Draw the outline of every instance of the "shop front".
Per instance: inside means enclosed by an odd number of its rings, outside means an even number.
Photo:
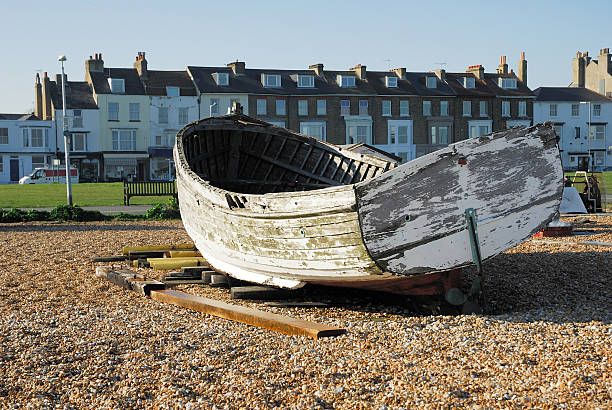
[[[175,176],[175,170],[172,152],[172,148],[163,148],[149,147],[150,161],[150,180],[174,180]]]
[[[144,180],[148,180],[148,175],[146,175],[145,171],[148,167],[149,158],[147,154],[132,154],[123,155],[119,154],[105,154],[103,163],[104,169],[104,179],[110,182]]]

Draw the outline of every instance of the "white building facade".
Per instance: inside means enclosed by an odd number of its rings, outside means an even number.
[[[197,120],[199,115],[198,98],[195,96],[185,96],[175,95],[172,90],[169,95],[163,96],[151,96],[150,111],[150,142],[149,153],[151,157],[150,162],[150,174],[149,178],[152,180],[169,180],[174,179],[174,164],[172,154],[172,150],[174,146],[176,135],[184,126],[190,122]]]
[[[31,173],[35,168],[49,165],[55,153],[55,127],[53,121],[44,121],[31,114],[0,114],[0,184],[18,183],[20,178]]]
[[[564,169],[569,171],[580,170],[590,170],[599,171],[612,169],[612,133],[610,129],[612,122],[612,99],[584,88],[542,87],[535,90],[537,96],[534,106],[534,123],[542,123],[548,121],[553,122],[557,134],[560,138],[559,145],[562,155],[562,161]]]

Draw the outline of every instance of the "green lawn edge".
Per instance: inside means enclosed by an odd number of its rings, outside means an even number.
[[[67,203],[66,184],[33,184],[27,185],[11,184],[9,185],[0,185],[0,208],[52,208]],[[71,184],[73,203],[81,207],[92,206],[123,206],[123,185],[120,181],[116,183],[85,183]],[[130,205],[154,205],[158,203],[164,203],[168,200],[168,196],[155,196],[153,197],[134,197],[130,199]]]

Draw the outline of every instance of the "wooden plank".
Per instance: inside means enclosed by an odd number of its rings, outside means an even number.
[[[208,272],[212,270],[209,266],[201,266],[197,267],[183,267],[182,269],[182,273],[187,274],[195,275],[197,274],[201,274],[204,272]]]
[[[151,298],[157,301],[172,304],[226,319],[259,327],[289,335],[307,336],[317,340],[322,337],[337,336],[346,333],[345,329],[333,327],[317,323],[289,317],[234,305],[173,290],[151,291]]]
[[[287,308],[296,307],[330,307],[327,303],[320,302],[304,301],[274,301],[272,302],[266,302],[265,304],[266,306],[275,307]]]
[[[401,295],[415,296],[422,295],[444,295],[450,288],[457,287],[461,287],[461,277],[462,269],[458,268],[452,270],[405,277],[391,276],[382,277],[378,279],[373,276],[365,278],[356,278],[344,280],[323,279],[317,280],[312,280],[313,284],[336,287],[351,288],[383,292]]]
[[[261,155],[257,154],[253,155],[253,156],[258,159],[254,167],[251,175],[251,179],[255,179],[254,178],[257,172],[257,170],[266,152],[274,137],[275,136],[273,136],[269,134],[267,135],[266,136],[266,143],[263,148]],[[245,149],[240,150],[245,152]]]
[[[335,181],[325,177],[313,174],[310,172],[301,169],[295,166],[287,164],[283,162],[274,159],[274,158],[266,156],[262,154],[260,155],[253,152],[247,151],[243,149],[242,152],[247,155],[250,155],[254,157],[258,158],[259,161],[264,161],[275,164],[280,167],[298,174],[327,183],[331,185],[342,185],[337,181]]]
[[[156,290],[162,290],[166,289],[166,285],[162,282],[157,281],[151,279],[147,280],[136,278],[129,280],[132,290],[137,292],[144,296],[149,297],[151,291]]]
[[[199,251],[185,250],[169,250],[171,251],[164,252],[164,256],[167,257],[171,258],[190,257],[201,257],[201,253]]]
[[[113,270],[108,267],[98,267],[96,270],[96,276],[100,278],[105,279],[122,287],[128,290],[136,291],[142,295],[148,297],[150,294],[151,290],[165,290],[165,284],[155,280],[147,279],[142,275],[136,273],[128,269],[117,270]]]
[[[127,256],[123,255],[121,256],[107,256],[97,257],[93,258],[93,262],[112,262],[123,261],[127,259]]]
[[[133,290],[129,279],[139,278],[140,279],[144,279],[143,275],[136,274],[136,273],[128,269],[117,270],[117,271],[111,269],[107,266],[100,266],[96,268],[96,276],[100,278],[105,279],[124,288],[128,290]]]
[[[123,247],[122,250],[123,255],[128,255],[130,251],[161,251],[163,252],[171,250],[182,250],[195,249],[195,244],[191,243],[187,243],[183,244],[166,245],[146,246],[133,246]]]
[[[232,299],[257,300],[270,300],[283,299],[288,297],[293,293],[285,289],[263,286],[236,286],[231,288],[230,294]]]
[[[204,258],[198,257],[192,257],[188,258],[149,258],[147,261],[153,269],[160,270],[178,269],[183,267],[198,266],[208,266],[208,264]]]

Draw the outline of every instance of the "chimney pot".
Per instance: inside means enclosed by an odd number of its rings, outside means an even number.
[[[402,67],[401,68],[397,68],[390,70],[393,72],[401,79],[404,79],[406,74],[406,68]]]
[[[44,78],[47,78],[48,74],[49,73],[45,72],[43,74]]]
[[[234,61],[236,62],[229,63],[225,66],[232,69],[234,75],[243,75],[245,72],[245,62],[244,62]]]
[[[136,57],[136,61],[133,65],[133,66],[137,71],[140,78],[144,80],[148,80],[148,71],[147,62],[145,58],[144,57],[144,52],[138,52]]]
[[[324,65],[320,63],[316,64],[314,64],[309,66],[309,69],[314,71],[316,75],[320,75],[319,76],[323,74]]]
[[[527,62],[525,58],[525,51],[521,52],[521,58],[518,65],[518,80],[522,82],[523,84],[527,85]]]
[[[364,65],[359,64],[349,70],[352,71],[356,73],[358,78],[362,80],[365,80],[366,78],[366,72],[367,67]]]

